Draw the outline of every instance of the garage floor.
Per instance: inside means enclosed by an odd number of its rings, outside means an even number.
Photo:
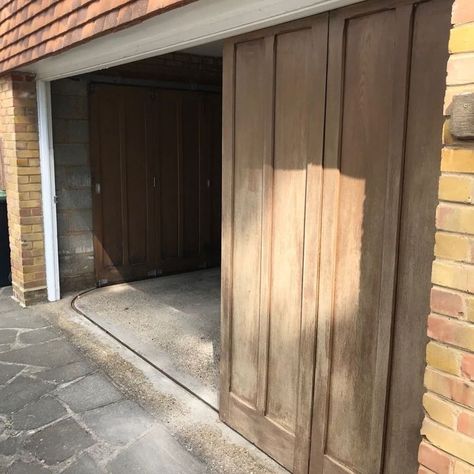
[[[220,332],[220,272],[218,268],[199,271],[116,285],[98,289],[79,296],[74,303],[74,307],[91,320],[118,339],[176,381],[184,386],[216,409],[218,405],[218,391]]]

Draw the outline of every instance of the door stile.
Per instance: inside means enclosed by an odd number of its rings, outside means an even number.
[[[268,367],[270,312],[271,286],[272,254],[272,227],[274,148],[274,103],[275,79],[274,75],[275,63],[275,35],[265,37],[265,64],[264,68],[267,75],[266,81],[268,85],[265,98],[265,135],[263,172],[262,223],[261,258],[260,307],[259,322],[258,373],[256,410],[260,415],[265,416],[267,407]]]
[[[102,199],[101,195],[98,191],[102,182],[100,152],[100,135],[99,131],[100,115],[99,97],[94,89],[94,85],[89,85],[90,126],[89,130],[90,136],[91,172],[92,170],[92,190],[91,188],[93,209],[92,215],[93,221],[93,240],[95,267],[95,275],[96,281],[100,281],[100,272],[103,268],[104,263],[103,254],[104,251],[102,243],[103,235],[103,216]]]
[[[387,169],[387,175],[393,179],[387,179],[385,215],[383,238],[387,249],[382,258],[381,287],[387,289],[388,298],[382,298],[379,302],[378,314],[391,314],[390,318],[383,319],[378,327],[375,379],[382,382],[375,385],[373,397],[374,401],[372,408],[371,444],[372,448],[370,455],[374,474],[381,472],[383,467],[385,431],[387,419],[386,409],[388,398],[392,337],[395,309],[401,208],[403,167],[404,163],[406,131],[406,121],[408,110],[409,80],[413,18],[413,5],[398,6],[396,11],[397,31],[396,43],[398,56],[395,71],[396,77],[394,81],[393,104],[393,120],[391,136],[389,165]]]
[[[230,376],[230,365],[232,349],[231,338],[232,292],[233,239],[234,189],[233,175],[234,171],[234,133],[235,111],[235,51],[233,43],[226,43],[224,47],[223,64],[223,94],[222,99],[223,103],[222,126],[222,208],[221,267],[221,342],[222,346],[220,372],[220,396],[219,413],[222,420],[226,421],[229,417]]]
[[[149,266],[149,270],[156,272],[157,265],[156,258],[156,238],[158,234],[154,232],[155,198],[155,193],[154,180],[156,182],[154,166],[155,157],[154,150],[154,141],[156,133],[153,133],[154,129],[153,124],[153,105],[154,101],[150,99],[152,95],[151,89],[147,89],[143,91],[144,100],[143,102],[145,113],[146,141],[145,145],[146,149],[145,153],[146,157],[146,178],[147,214],[147,231],[146,240],[147,238],[146,248]]]
[[[316,78],[313,88],[313,93],[308,97],[309,119],[312,125],[308,140],[308,154],[306,181],[306,202],[304,232],[304,243],[301,326],[298,396],[298,406],[296,420],[296,445],[294,465],[294,473],[308,473],[311,438],[311,424],[307,421],[311,419],[314,382],[317,316],[319,293],[318,289],[321,227],[323,172],[323,160],[324,146],[328,47],[319,48],[318,45],[327,43],[329,24],[329,14],[320,15],[314,19],[313,36],[313,54],[310,77]]]
[[[184,100],[182,95],[179,95],[177,102],[176,126],[177,132],[177,161],[178,165],[177,174],[178,175],[177,186],[178,203],[177,210],[178,216],[177,220],[178,224],[178,256],[181,257],[184,255],[183,230],[184,223],[183,209],[183,202],[184,202],[182,189],[183,187],[183,139],[182,141],[183,133],[183,114]]]
[[[126,91],[122,89],[120,96],[119,131],[120,129],[119,138],[119,147],[120,145],[119,160],[121,173],[120,174],[121,178],[120,182],[122,201],[121,212],[123,235],[123,245],[122,249],[123,255],[122,259],[123,265],[128,266],[129,264],[129,240],[128,217],[128,211],[126,203],[127,193],[127,174],[126,151],[126,138],[125,134],[126,126],[126,119],[125,114],[126,109],[125,105],[126,97]]]
[[[338,218],[337,205],[339,193],[341,123],[343,99],[342,94],[344,30],[346,22],[341,18],[334,22],[330,17],[328,36],[328,62],[325,125],[325,136],[323,166],[323,180],[321,222],[321,233],[319,285],[318,314],[316,337],[316,361],[314,397],[312,423],[310,466],[310,472],[316,474],[322,474],[325,455],[329,393],[329,379],[331,367],[332,345],[332,333],[331,328],[333,320],[334,296],[334,288],[333,283],[336,262],[334,258],[336,245]]]

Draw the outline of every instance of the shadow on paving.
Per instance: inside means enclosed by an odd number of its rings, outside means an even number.
[[[206,473],[205,467],[174,439],[159,422],[133,401],[126,399],[121,392],[105,375],[70,344],[58,329],[54,328],[33,309],[21,309],[11,300],[9,292],[4,289],[0,292],[0,471],[8,474],[45,473],[152,473]]]

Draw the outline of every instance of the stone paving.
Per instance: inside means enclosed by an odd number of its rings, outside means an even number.
[[[64,335],[33,309],[22,310],[11,299],[8,291],[0,288],[0,472],[8,474],[65,473],[69,474],[118,473],[153,473],[180,474],[206,472],[205,466],[194,457],[169,434],[164,426],[133,401],[127,399],[106,375],[68,342]]]

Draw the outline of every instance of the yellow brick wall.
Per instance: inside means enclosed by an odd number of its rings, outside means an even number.
[[[0,150],[4,164],[10,240],[13,291],[15,296],[23,306],[44,299],[46,292],[42,212],[41,199],[41,189],[35,82],[31,74],[13,73],[9,75],[0,77]]]
[[[455,0],[452,17],[453,26],[449,43],[450,57],[448,64],[447,85],[445,104],[446,123],[443,132],[443,144],[439,190],[439,205],[437,210],[435,256],[432,275],[431,313],[428,318],[428,334],[430,338],[426,352],[427,365],[424,382],[427,390],[423,399],[425,414],[422,430],[424,438],[419,450],[420,474],[474,474],[474,141],[462,141],[450,134],[450,104],[454,96],[466,92],[474,92],[474,0]]]

